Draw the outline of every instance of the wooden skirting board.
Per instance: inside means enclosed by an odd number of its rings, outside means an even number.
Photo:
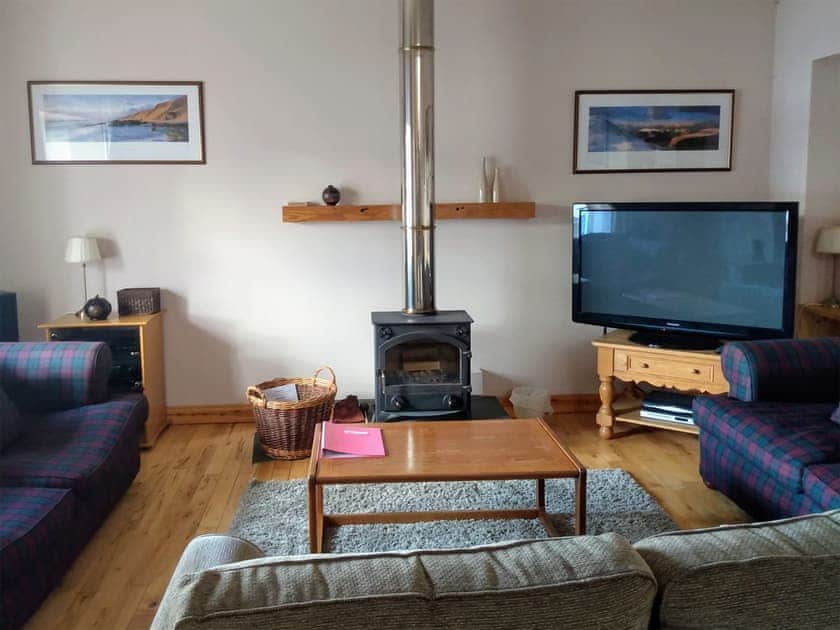
[[[590,393],[588,394],[564,394],[551,396],[551,402],[555,413],[581,413],[590,412],[594,413],[600,408],[600,399],[597,393]]]
[[[167,408],[167,418],[171,424],[245,423],[254,421],[250,404],[228,404],[221,405],[171,406]],[[590,394],[572,394],[552,395],[551,400],[555,413],[568,413],[597,412],[601,401],[596,393]],[[507,402],[507,398],[502,398],[503,402]]]
[[[227,404],[224,405],[171,406],[167,408],[167,416],[170,424],[192,424],[225,423],[253,422],[253,414],[249,404]]]

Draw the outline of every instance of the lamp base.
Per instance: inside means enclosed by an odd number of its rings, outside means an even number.
[[[837,296],[831,296],[822,301],[821,304],[823,306],[836,309],[840,309],[840,300],[838,300]]]

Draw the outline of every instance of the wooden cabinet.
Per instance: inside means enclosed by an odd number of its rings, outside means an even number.
[[[667,387],[689,392],[724,393],[728,391],[729,386],[722,372],[719,355],[713,351],[687,351],[649,348],[629,341],[630,331],[619,330],[608,334],[592,342],[597,352],[597,369],[600,381],[599,392],[601,403],[596,419],[601,437],[608,439],[612,437],[615,421],[651,426],[697,434],[697,427],[693,425],[683,425],[644,418],[639,414],[639,401],[632,399],[616,401],[614,394],[614,379],[629,383],[645,382],[657,387]]]
[[[149,414],[145,424],[142,446],[150,448],[167,425],[163,349],[163,328],[162,313],[118,317],[113,317],[103,321],[81,319],[73,315],[67,315],[52,321],[40,324],[39,328],[44,330],[47,341],[104,341],[112,349],[113,367],[109,384],[114,391],[142,391],[149,401]]]
[[[802,304],[799,308],[797,327],[797,337],[804,338],[836,336],[840,336],[840,308],[836,308],[819,304]]]

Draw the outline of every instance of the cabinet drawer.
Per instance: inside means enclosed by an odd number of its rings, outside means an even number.
[[[641,354],[615,352],[615,372],[630,372],[642,377],[647,374],[674,379],[701,382],[709,382],[713,381],[714,365],[699,362],[681,361],[660,357]]]

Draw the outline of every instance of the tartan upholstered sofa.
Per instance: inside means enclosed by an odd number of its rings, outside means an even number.
[[[146,399],[140,394],[110,396],[107,385],[112,363],[110,349],[104,343],[58,342],[54,343],[0,343],[0,628],[16,628],[23,624],[55,586],[121,496],[125,493],[139,470],[139,447],[142,426],[148,411]]]
[[[722,350],[722,368],[730,384],[730,397],[712,396],[696,398],[694,404],[695,420],[700,429],[700,473],[707,484],[725,494],[756,518],[776,518],[831,509],[840,507],[840,338],[781,340],[729,343]]]

